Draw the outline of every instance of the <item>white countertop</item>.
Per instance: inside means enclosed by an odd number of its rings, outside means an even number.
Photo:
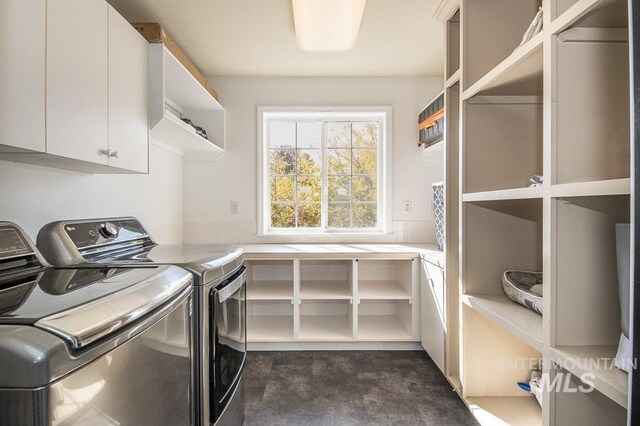
[[[356,257],[383,258],[410,258],[421,257],[436,261],[444,258],[444,253],[438,250],[436,244],[319,244],[295,244],[242,244],[238,245],[245,251],[245,257],[249,259],[308,258],[352,258]]]

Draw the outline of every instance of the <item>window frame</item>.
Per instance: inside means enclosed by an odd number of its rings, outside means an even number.
[[[282,107],[258,106],[257,111],[258,154],[257,159],[257,183],[258,191],[257,209],[258,235],[282,235],[299,234],[340,235],[387,234],[391,232],[391,134],[392,108],[388,106],[376,107]],[[323,170],[322,177],[322,228],[271,228],[270,208],[270,169],[268,163],[270,146],[268,139],[269,124],[271,120],[312,121],[322,121],[322,142],[321,146]],[[378,149],[378,193],[377,200],[378,226],[374,228],[328,228],[327,223],[327,165],[325,129],[325,121],[379,121],[380,129],[380,137]],[[353,203],[352,198],[349,203]]]

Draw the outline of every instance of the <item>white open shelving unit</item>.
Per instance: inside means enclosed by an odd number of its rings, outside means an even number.
[[[459,210],[459,226],[453,231],[459,238],[459,280],[447,280],[448,290],[460,292],[460,368],[461,395],[481,424],[553,425],[584,424],[626,424],[629,380],[626,372],[611,366],[621,332],[615,245],[615,224],[630,222],[630,135],[627,1],[621,0],[544,0],[544,30],[519,48],[522,36],[542,3],[538,0],[444,0],[437,10],[448,12],[440,17],[444,22],[447,42],[445,64],[445,100],[460,102],[447,104],[447,140],[459,141],[458,150],[447,147],[446,168],[459,171],[459,188],[449,185],[447,197]],[[508,300],[501,288],[501,274],[509,268],[544,272],[544,316]],[[532,366],[508,364],[515,360],[537,360],[551,381],[560,373],[576,387],[585,373],[594,376],[595,391],[589,393],[545,392],[541,408],[533,397],[519,390],[515,382],[528,380]],[[530,176],[544,175],[543,186],[528,188]]]
[[[339,349],[341,343],[348,343],[349,347],[401,349],[419,348],[419,306],[414,301],[419,299],[417,260],[412,257],[387,259],[383,257],[369,258],[354,257],[350,258],[300,258],[281,256],[275,259],[253,258],[249,252],[246,256],[247,276],[247,296],[248,340],[250,349],[305,349],[317,344],[331,345]]]
[[[213,96],[186,68],[163,43],[149,43],[149,118],[152,138],[164,144],[172,146],[183,153],[187,157],[198,159],[216,160],[224,154],[225,144],[225,110]],[[196,125],[203,128],[207,134],[207,138],[198,135],[193,127],[180,119],[189,118]]]

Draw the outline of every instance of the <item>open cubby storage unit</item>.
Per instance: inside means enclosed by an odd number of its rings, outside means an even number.
[[[445,62],[445,92],[448,119],[455,114],[451,102],[458,100],[459,123],[447,123],[445,138],[457,137],[459,150],[447,152],[445,170],[458,170],[459,186],[447,186],[447,206],[458,205],[460,221],[454,229],[447,228],[447,263],[459,262],[459,281],[447,270],[447,293],[459,291],[460,393],[482,424],[582,425],[622,424],[626,423],[629,375],[612,365],[621,332],[615,233],[615,225],[632,221],[630,184],[631,140],[627,0],[444,0],[448,16],[441,15],[447,38]],[[508,299],[501,287],[501,273],[511,269],[543,272],[544,315],[540,315]],[[571,392],[548,386],[543,395],[541,406],[515,384],[527,380],[533,368],[541,368],[546,381],[558,378],[578,385],[593,381],[592,392]],[[523,35],[541,5],[544,13],[542,31],[520,46]],[[460,53],[459,71],[453,79],[450,65],[456,52]],[[460,32],[459,47],[450,41],[454,21]],[[529,179],[534,175],[543,175],[543,185],[529,188]],[[445,179],[455,182],[447,171]]]
[[[409,349],[418,349],[419,325],[418,306],[413,300],[419,300],[416,265],[417,261],[412,258],[391,259],[377,258],[352,258],[330,259],[322,258],[252,259],[247,255],[248,341],[252,349],[304,349],[316,344],[324,344],[323,348],[341,348],[340,343],[349,342],[356,348],[361,347]]]

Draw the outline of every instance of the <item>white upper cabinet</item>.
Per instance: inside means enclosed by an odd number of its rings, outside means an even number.
[[[46,11],[45,0],[0,0],[0,108],[0,152],[20,151],[11,147],[41,152],[45,151],[45,45]]]
[[[22,162],[92,173],[148,173],[149,132],[147,95],[148,63],[148,42],[104,0],[0,0],[0,118],[0,159]]]
[[[144,173],[148,172],[148,135],[147,74],[148,42],[121,16],[109,5],[109,16],[108,35],[109,45],[108,59],[109,63],[108,70],[108,127],[109,165],[120,168]]]
[[[105,165],[109,163],[108,148],[108,5],[104,0],[48,0],[47,23],[47,91],[46,100],[47,122],[47,153],[63,157]]]

